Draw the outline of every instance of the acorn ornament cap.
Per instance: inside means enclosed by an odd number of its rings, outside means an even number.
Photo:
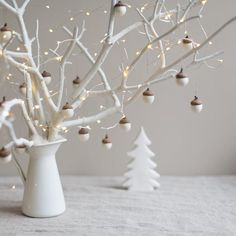
[[[122,2],[123,1],[119,1],[115,4],[114,9],[115,7],[115,14],[119,16],[122,16],[126,14],[127,9],[127,5]]]
[[[112,148],[112,142],[109,138],[107,134],[103,140],[102,138],[102,145],[108,150]]]
[[[27,146],[23,144],[21,145],[17,145],[15,148],[15,149],[18,154],[22,154],[26,152]]]
[[[143,99],[145,103],[152,104],[154,102],[155,98],[154,94],[148,87],[143,93]]]
[[[1,108],[4,104],[6,100],[6,97],[4,95],[1,102],[0,100],[0,106]]]
[[[52,77],[51,78],[51,73],[48,72],[44,70],[42,74],[43,77],[45,82],[47,85],[51,83]]]
[[[90,136],[89,131],[89,129],[87,128],[80,128],[79,133],[78,131],[79,137],[79,139],[84,142],[88,141]]]
[[[203,108],[203,104],[196,95],[193,100],[192,100],[190,104],[191,104],[191,107],[192,111],[197,112],[197,113],[201,112]]]
[[[27,89],[26,83],[25,82],[23,83],[19,86],[20,93],[23,95],[26,95]]]
[[[12,155],[10,151],[11,150],[9,150],[4,147],[3,146],[0,150],[0,161],[3,161],[1,162],[7,163],[11,161],[12,159]]]
[[[183,72],[183,68],[181,68],[180,72],[176,74],[176,83],[181,86],[185,86],[189,83],[189,79]]]
[[[129,131],[131,130],[131,124],[125,115],[119,122],[119,126],[124,130],[128,132]]]
[[[73,85],[75,88],[79,86],[80,82],[80,79],[78,75],[73,81]]]
[[[9,41],[11,39],[12,35],[12,30],[8,27],[6,23],[5,22],[4,27],[3,25],[0,29],[0,37],[1,43],[5,43]]]
[[[70,118],[74,115],[74,111],[72,106],[71,106],[67,101],[65,105],[64,105],[62,109],[62,113],[65,118]]]
[[[182,39],[182,43],[185,48],[189,50],[193,49],[193,40],[189,38],[188,34],[186,37]]]

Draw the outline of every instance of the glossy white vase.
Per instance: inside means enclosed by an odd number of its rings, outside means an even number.
[[[65,210],[65,201],[59,174],[55,157],[55,155],[61,144],[67,140],[61,140],[59,141],[37,145],[32,146],[29,150],[30,158],[25,186],[23,201],[22,212],[26,215],[32,217],[51,217],[56,216],[62,214]]]

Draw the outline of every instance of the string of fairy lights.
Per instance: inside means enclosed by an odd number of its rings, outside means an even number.
[[[99,13],[106,14],[110,13],[107,9],[107,1],[92,9],[81,9],[76,12],[69,10],[67,16],[61,17],[57,24],[53,26],[43,26],[40,30],[47,31],[50,35],[61,29],[66,22],[78,22],[80,18],[87,18]],[[139,57],[142,52],[141,48],[136,50],[133,56],[132,56],[127,48],[128,44],[128,38],[123,38],[116,42],[121,49],[121,52],[125,59],[122,58],[117,74],[114,75],[114,79],[128,78],[132,69],[128,62],[134,56]],[[162,39],[164,53],[167,53],[179,45],[184,44],[189,50],[200,45],[188,37],[187,24],[184,24],[184,34],[186,38],[180,40],[177,34],[173,34],[171,39]],[[61,61],[62,57],[59,52],[61,47],[71,41],[73,39],[66,39],[64,40],[56,41],[56,45],[54,49],[50,48],[45,50],[39,55],[33,57],[34,59],[38,56],[42,59],[40,66],[42,69],[48,63],[52,61]],[[121,108],[120,112],[122,115],[122,119],[111,126],[106,127],[101,125],[102,122],[99,118],[96,122],[106,133],[119,125],[123,130],[129,131],[131,127],[131,124],[125,116],[124,109],[124,103],[127,95],[129,96],[128,101],[134,93],[128,90],[121,94]],[[147,57],[146,69],[150,66],[156,66],[160,60],[161,54],[161,48],[153,43],[147,45],[147,50],[155,55],[155,59],[151,60]],[[154,2],[138,5],[132,2],[132,4],[129,3],[125,5],[125,8],[136,11],[136,7],[143,14],[149,9],[154,7]],[[174,24],[174,14],[164,6],[162,11],[164,15],[158,19],[165,23]],[[20,88],[21,94],[25,96],[26,90],[23,84],[14,81],[14,77],[12,73],[10,73],[5,77],[10,83]],[[105,86],[103,82],[95,85],[82,93],[79,98],[81,101],[85,101],[89,95],[89,91],[94,91],[101,86]],[[79,133],[82,141],[87,141],[89,136],[89,131],[92,127],[88,126],[79,126],[81,132]],[[143,100],[147,103],[153,103],[154,99],[154,93],[148,88],[143,93]],[[182,85],[187,85],[189,78],[181,71],[176,76],[177,84]],[[194,109],[192,110],[199,112],[202,108],[202,102],[196,97],[191,103]],[[34,124],[42,130],[42,132],[48,132],[48,124],[40,123],[38,119],[34,119]],[[205,38],[207,38],[207,34],[200,19],[198,19],[198,23]],[[54,8],[52,7],[47,0],[44,5],[40,5],[51,13],[50,10]],[[69,128],[58,125],[57,127],[60,132],[67,133]],[[94,45],[103,44],[107,38],[107,34],[105,33],[101,40]],[[199,12],[201,14],[206,4],[207,0],[201,0],[202,5]],[[51,89],[49,93],[51,97],[57,96],[58,92]],[[111,142],[107,136],[103,141],[104,144],[109,144],[109,149],[111,146]],[[19,45],[14,49],[18,52],[22,52],[24,46]],[[147,33],[137,28],[137,33],[146,37]],[[99,105],[99,111],[107,110],[107,106]],[[35,104],[33,108],[34,111],[38,111],[40,108],[39,104]],[[80,49],[79,53],[73,53],[72,56],[77,56],[84,53]],[[51,74],[43,78],[49,80],[48,85],[51,81]],[[95,58],[100,54],[97,52],[91,53]],[[216,68],[208,63],[204,62],[209,68]],[[34,3],[30,5],[30,7],[40,6]],[[65,108],[66,112],[71,112],[69,108]],[[27,69],[27,62],[24,62],[25,69]],[[151,33],[149,36],[153,39],[155,38]],[[142,87],[142,84],[138,84],[138,89]],[[216,60],[222,64],[222,59]],[[212,41],[210,41],[208,45],[212,45]],[[42,97],[39,101],[43,101]],[[77,116],[78,119],[82,117]]]

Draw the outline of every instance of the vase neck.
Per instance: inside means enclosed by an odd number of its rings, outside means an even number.
[[[51,156],[55,156],[55,155],[62,143],[66,141],[67,140],[62,140],[55,142],[51,142],[43,144],[38,145],[34,145],[29,149],[29,153],[32,159],[33,158],[46,158]]]

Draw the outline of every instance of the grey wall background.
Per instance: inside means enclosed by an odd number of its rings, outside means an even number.
[[[101,146],[100,141],[104,135],[98,124],[92,125],[91,139],[86,143],[79,142],[77,134],[78,128],[73,129],[67,134],[68,142],[61,147],[57,159],[61,174],[98,175],[121,175],[126,169],[127,158],[126,154],[133,146],[132,142],[141,126],[143,126],[153,143],[150,147],[157,155],[155,159],[158,165],[158,170],[160,174],[183,175],[201,175],[236,174],[236,95],[235,56],[236,24],[229,27],[213,41],[213,45],[203,51],[203,54],[215,50],[224,50],[224,62],[217,70],[212,70],[204,66],[187,71],[192,80],[187,88],[178,88],[174,81],[167,81],[152,88],[156,94],[156,101],[152,106],[143,104],[141,99],[126,110],[126,114],[132,122],[133,127],[131,133],[125,133],[118,128],[110,132],[113,142],[113,150],[105,151]],[[75,0],[61,1],[51,0],[39,1],[33,0],[27,12],[26,17],[30,33],[33,34],[35,27],[35,21],[38,17],[40,21],[40,37],[42,53],[50,48],[55,48],[57,40],[62,40],[68,36],[60,29],[63,23],[70,28],[74,23],[69,20],[72,15],[80,25],[85,17],[87,31],[84,37],[83,41],[92,54],[99,51],[99,41],[106,31],[108,14],[104,14],[104,10],[109,10],[109,0],[94,1],[96,0]],[[236,1],[232,0],[222,1],[209,0],[204,13],[203,25],[208,33],[212,32],[226,20],[235,15]],[[119,72],[117,66],[121,60],[128,64],[122,49],[115,47],[113,56],[109,58],[103,67],[114,85],[118,80]],[[89,64],[81,55],[72,57],[75,66],[69,66],[67,70],[68,88],[65,100],[69,100],[69,95],[72,88],[70,83],[78,73],[81,77],[86,73]],[[135,32],[126,38],[124,45],[132,59],[136,52],[147,39]],[[204,111],[197,115],[192,113],[189,107],[189,103],[195,94],[196,82],[198,89],[198,93],[204,103]],[[141,63],[136,72],[132,75],[132,79],[136,81],[140,80],[153,72],[145,64],[152,56],[147,56]],[[109,101],[103,99],[99,100],[88,101],[88,106],[80,111],[80,114],[92,114],[99,109],[101,102],[109,105]],[[131,9],[125,17],[119,19],[116,28],[118,30],[138,19],[136,12]],[[1,96],[7,92],[7,97],[14,97],[17,92],[17,86],[10,89],[6,82],[1,81]],[[195,22],[191,27],[186,28],[197,42],[203,39],[198,26]],[[12,163],[0,167],[0,175],[15,175],[16,171]],[[12,15],[1,10],[1,23],[7,22],[16,27]],[[53,64],[46,67],[54,74],[54,80],[51,86],[54,90],[57,85],[57,75],[56,68]],[[102,122],[102,126],[111,126],[118,120],[120,116],[114,116]],[[146,3],[142,0],[128,1],[132,5],[139,6]],[[0,144],[7,143],[5,131],[0,137]],[[19,135],[23,135],[25,127],[21,124],[17,130]],[[20,161],[26,166],[28,157],[22,157]],[[88,11],[92,13],[88,18],[80,10]],[[177,1],[166,0],[170,5],[174,5]],[[175,51],[175,55],[171,54],[170,60],[179,53]],[[49,27],[54,29],[53,33],[48,32]],[[14,78],[14,81],[20,81],[22,78]],[[23,121],[17,120],[18,125]],[[161,32],[164,26],[160,26]],[[50,5],[49,9],[44,7]]]

